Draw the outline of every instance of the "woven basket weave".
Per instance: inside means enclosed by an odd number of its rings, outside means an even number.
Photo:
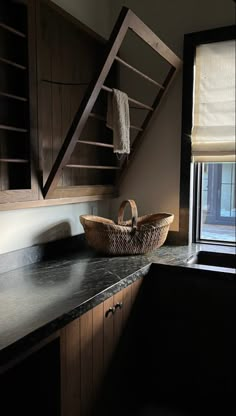
[[[101,217],[90,215],[80,215],[80,221],[84,228],[86,238],[89,245],[97,251],[105,254],[114,255],[124,255],[143,254],[161,246],[165,242],[169,229],[170,225],[174,219],[174,215],[169,213],[157,213],[138,217],[137,206],[133,200],[123,201],[119,209],[118,218],[118,224],[111,220]],[[132,211],[132,220],[127,221],[123,221],[124,210],[127,203],[129,203]]]

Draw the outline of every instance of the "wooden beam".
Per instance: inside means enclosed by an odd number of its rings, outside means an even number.
[[[77,142],[90,114],[103,85],[112,65],[128,29],[132,13],[129,9],[123,8],[113,30],[107,46],[107,50],[103,64],[94,80],[90,84],[79,108],[70,127],[65,140],[61,148],[54,164],[44,187],[43,192],[44,197],[48,198],[55,189],[62,172],[63,168],[68,162]]]
[[[83,185],[85,186],[77,186],[59,187],[55,189],[53,193],[49,199],[70,198],[77,197],[82,197],[82,198],[86,197],[90,197],[94,198],[95,195],[97,199],[101,199],[103,197],[109,197],[112,195],[114,196],[116,189],[114,186],[108,185],[87,185],[89,186]]]
[[[181,60],[174,53],[171,49],[167,47],[165,43],[143,22],[133,12],[130,21],[129,28],[154,50],[156,52],[164,58],[170,65],[175,67],[177,70],[182,64]]]

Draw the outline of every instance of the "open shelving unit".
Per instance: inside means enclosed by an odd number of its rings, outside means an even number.
[[[33,182],[32,177],[31,144],[31,132],[33,120],[30,116],[30,110],[29,106],[30,96],[33,92],[33,88],[30,90],[32,83],[32,79],[34,72],[29,61],[29,49],[31,45],[33,35],[31,32],[31,40],[28,36],[28,30],[32,6],[11,0],[2,0],[0,6],[0,202],[6,202],[32,200],[37,198],[36,186]]]

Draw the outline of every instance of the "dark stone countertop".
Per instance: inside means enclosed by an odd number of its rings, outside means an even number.
[[[76,254],[67,255],[56,260],[44,261],[22,267],[0,274],[0,366],[5,363],[62,327],[74,319],[130,284],[137,279],[148,274],[151,264],[156,263],[188,267],[209,268],[209,266],[194,266],[186,264],[186,259],[200,249],[214,251],[235,253],[235,247],[203,245],[194,244],[187,246],[164,246],[146,255],[115,257],[102,257],[89,250],[82,250]]]

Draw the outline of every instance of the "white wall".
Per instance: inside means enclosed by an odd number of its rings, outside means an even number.
[[[41,243],[50,241],[79,234],[84,232],[79,219],[79,215],[88,214],[100,215],[105,217],[109,216],[109,204],[103,200],[99,202],[74,204],[41,208],[36,208],[13,211],[5,211],[0,213],[0,254]]]
[[[87,203],[39,208],[0,212],[0,254],[36,244],[78,234],[83,232],[79,219],[80,214],[92,213],[108,217],[110,204],[109,201],[94,203]],[[86,24],[102,36],[106,37],[109,33],[109,0],[100,0],[98,8],[98,3],[92,0],[54,0],[58,5],[73,15],[79,20]]]
[[[182,95],[182,70],[171,87],[158,115],[154,116],[154,120],[136,159],[130,169],[121,190],[121,197],[113,201],[113,215],[116,216],[118,206],[121,200],[128,198],[134,198],[137,202],[140,214],[152,212],[167,211],[175,214],[175,220],[171,229],[178,231],[179,227],[179,199],[180,165],[181,117]],[[144,1],[138,0],[112,0],[111,25],[112,26],[122,6],[126,6],[133,10],[178,56],[182,57],[184,34],[224,26],[235,24],[235,3],[231,0],[148,0]],[[125,56],[148,74],[158,81],[159,73],[155,71],[154,58],[144,56],[141,50],[142,46],[140,41],[140,49],[135,46],[132,50],[129,46],[124,49]],[[130,88],[134,74],[126,72],[121,79],[121,85]],[[132,90],[133,97],[146,102],[145,91],[141,96],[137,94],[140,87],[136,85]]]

